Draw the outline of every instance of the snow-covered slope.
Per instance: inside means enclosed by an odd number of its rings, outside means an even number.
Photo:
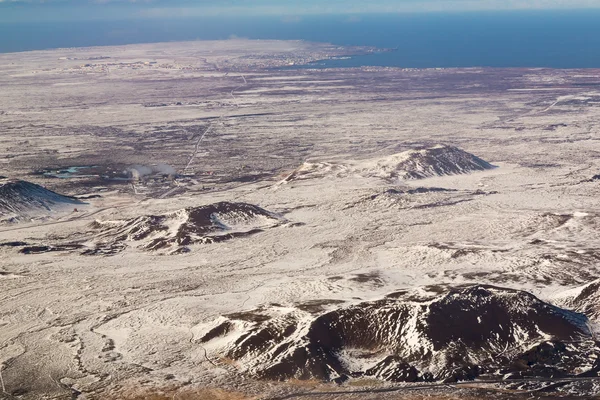
[[[599,366],[593,364],[599,352],[588,328],[586,316],[564,310],[543,302],[527,292],[488,286],[477,285],[447,289],[436,287],[394,293],[381,300],[364,302],[327,311],[301,305],[289,308],[275,306],[222,317],[213,324],[199,329],[200,342],[212,352],[238,361],[247,373],[262,378],[275,379],[302,378],[334,379],[345,376],[359,377],[364,376],[390,381],[466,380],[482,375],[497,374],[516,377],[573,375]]]
[[[283,179],[280,183],[281,184],[293,181],[330,177],[336,177],[334,176],[343,177],[352,171],[347,165],[324,162],[304,162],[303,164]]]
[[[411,180],[439,176],[463,174],[496,168],[491,164],[472,154],[453,146],[443,145],[437,145],[430,147],[411,150],[381,158],[353,162],[345,164],[324,162],[306,162],[286,177],[281,183],[293,181],[329,177],[344,177],[352,175],[357,176],[381,178],[388,180]]]
[[[591,319],[598,323],[600,318],[600,279],[589,283],[581,287],[564,292],[558,295],[556,302],[564,306],[586,314]]]
[[[14,222],[39,217],[43,217],[51,215],[51,213],[59,211],[71,211],[78,206],[84,203],[74,198],[61,195],[36,184],[25,181],[4,179],[0,181],[0,222],[5,221],[10,221]]]
[[[97,251],[103,253],[102,249],[111,248],[121,248],[127,244],[147,250],[176,251],[184,251],[186,246],[195,244],[217,242],[240,236],[245,236],[282,224],[286,220],[278,215],[255,205],[244,203],[219,202],[214,204],[188,208],[164,215],[148,215],[125,220],[99,222],[92,223],[92,228],[97,231]]]
[[[386,178],[393,178],[409,180],[412,179],[421,179],[429,177],[462,174],[478,171],[493,169],[493,165],[472,154],[453,146],[441,145],[415,150],[411,150],[379,159],[366,162],[362,166],[363,172]]]

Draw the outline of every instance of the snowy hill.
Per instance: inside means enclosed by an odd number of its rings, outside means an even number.
[[[294,181],[330,177],[344,178],[350,176],[357,176],[379,178],[389,180],[409,180],[422,179],[430,177],[462,174],[493,169],[495,166],[472,154],[453,146],[441,145],[436,145],[428,148],[410,150],[385,157],[368,160],[351,162],[346,164],[323,162],[306,162],[287,176],[280,184]]]
[[[496,374],[515,377],[569,376],[591,368],[600,353],[592,339],[585,316],[552,306],[525,292],[489,286],[476,285],[447,290],[440,287],[394,293],[381,300],[364,302],[327,311],[318,311],[301,305],[291,308],[276,306],[226,316],[201,329],[200,340],[204,347],[219,355],[238,361],[244,370],[251,375],[266,379],[311,378],[330,380],[346,376],[375,378],[388,381],[452,381],[473,379],[478,376]]]
[[[255,205],[244,203],[219,202],[214,204],[183,209],[173,213],[162,215],[149,215],[125,220],[101,222],[97,221],[92,224],[92,228],[97,231],[98,244],[99,248],[110,246],[111,248],[120,247],[125,244],[146,250],[175,251],[184,251],[187,245],[217,242],[257,233],[285,222],[283,218]]]
[[[74,198],[61,195],[36,184],[25,181],[4,179],[0,181],[0,221],[5,221],[14,222],[33,218],[50,216],[54,212],[61,212],[71,211],[78,206],[86,204]]]
[[[472,154],[453,146],[437,145],[432,147],[416,150],[411,150],[368,162],[363,165],[363,171],[374,174],[381,177],[402,179],[406,180],[421,179],[429,177],[462,174],[486,170],[495,168],[491,164]]]

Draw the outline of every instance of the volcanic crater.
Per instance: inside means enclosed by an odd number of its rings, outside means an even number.
[[[587,318],[582,314],[553,306],[526,292],[492,286],[474,285],[397,292],[383,299],[334,308],[323,312],[321,308],[298,308],[270,307],[249,312],[252,318],[235,315],[224,316],[206,327],[200,342],[212,352],[238,361],[246,373],[259,378],[281,380],[294,378],[330,380],[366,377],[398,382],[471,380],[480,377],[503,376],[507,378],[526,377],[553,377],[574,376],[585,370],[600,370],[600,365],[595,361],[600,351],[590,331]]]

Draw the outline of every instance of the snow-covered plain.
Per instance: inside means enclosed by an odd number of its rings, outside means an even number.
[[[380,300],[401,290],[418,291],[481,284],[526,291],[549,303],[588,314],[585,331],[594,337],[598,307],[585,302],[599,298],[596,280],[600,277],[600,180],[591,178],[600,173],[600,71],[521,69],[406,70],[383,68],[336,70],[281,70],[269,68],[345,53],[343,48],[306,43],[233,40],[57,50],[0,55],[0,175],[31,181],[66,195],[79,195],[88,205],[77,213],[0,226],[0,360],[3,391],[24,398],[72,398],[126,398],[132,388],[218,387],[245,392],[256,398],[302,389],[289,384],[260,381],[250,373],[257,360],[229,358],[230,335],[203,342],[206,333],[233,314],[245,318],[259,310],[308,319],[307,305],[323,313]],[[266,213],[256,218],[234,213],[211,219],[212,226],[247,233],[224,240],[189,240],[177,254],[140,243],[130,231],[118,241],[119,226],[146,216],[168,216],[162,226],[173,244],[189,217],[183,210],[223,202],[257,205]],[[456,168],[433,169],[405,160],[428,149],[441,149],[452,146],[479,157],[465,168],[462,152]],[[165,165],[187,173],[175,179],[127,180],[121,172],[134,165]],[[52,178],[38,172],[74,166],[94,166],[97,177]],[[339,355],[349,365],[362,365],[349,348]],[[419,174],[402,173],[414,166]],[[107,251],[92,251],[101,243]]]

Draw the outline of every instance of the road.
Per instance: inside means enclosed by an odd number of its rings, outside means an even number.
[[[600,381],[600,377],[575,377],[571,378],[551,380],[547,378],[538,378],[522,379],[479,381],[455,383],[451,384],[446,383],[417,385],[413,386],[402,386],[383,388],[374,388],[358,390],[342,391],[316,392],[303,392],[280,396],[263,398],[262,400],[283,400],[299,398],[331,396],[348,395],[385,393],[430,389],[471,387],[478,384],[519,383],[542,382],[552,382],[548,385],[534,390],[514,391],[513,394],[518,395],[531,394],[575,382],[594,381]],[[495,389],[485,388],[492,391]]]

